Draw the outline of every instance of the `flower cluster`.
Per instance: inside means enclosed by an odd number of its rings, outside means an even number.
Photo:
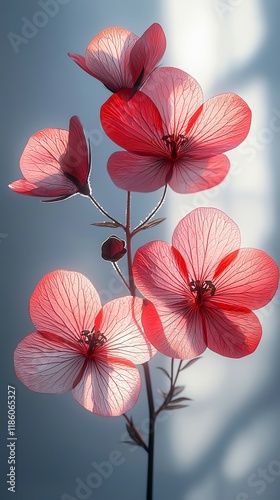
[[[273,259],[261,250],[240,247],[240,234],[237,225],[224,213],[214,208],[197,208],[183,218],[175,228],[171,244],[161,241],[152,241],[138,249],[133,260],[131,240],[136,233],[160,223],[165,219],[151,220],[162,204],[168,186],[177,193],[188,194],[214,187],[224,179],[230,169],[230,161],[224,153],[238,146],[246,137],[250,129],[251,111],[242,98],[232,93],[221,94],[204,101],[200,85],[193,77],[178,68],[158,66],[167,45],[161,25],[154,23],[139,37],[124,28],[106,28],[89,43],[84,57],[73,53],[68,54],[83,70],[103,83],[112,94],[101,108],[101,122],[105,132],[123,151],[114,152],[108,160],[107,168],[114,185],[128,192],[126,223],[121,223],[103,209],[93,196],[89,180],[91,165],[91,148],[80,119],[74,115],[70,120],[69,131],[58,129],[43,129],[30,137],[20,160],[20,167],[24,178],[10,184],[11,189],[21,194],[57,201],[78,194],[88,197],[109,220],[94,225],[125,230],[126,241],[113,234],[101,245],[102,258],[111,262],[127,287],[130,295],[109,302],[102,307],[98,293],[86,277],[77,272],[62,270],[51,272],[38,283],[30,299],[30,315],[36,330],[25,337],[15,350],[14,361],[17,376],[31,391],[61,393],[72,390],[74,398],[89,411],[108,416],[125,414],[136,403],[141,385],[137,364],[145,364],[158,351],[172,358],[192,359],[208,348],[223,356],[238,358],[252,353],[260,342],[262,327],[253,310],[263,307],[272,299],[278,287],[279,271]],[[163,187],[164,194],[160,202],[149,216],[134,229],[130,228],[130,191],[151,192]],[[176,407],[185,398],[171,399],[181,391],[173,383],[160,408]],[[127,255],[127,278],[115,262]],[[129,432],[146,449],[131,421],[127,420]],[[136,297],[136,286],[143,297]]]

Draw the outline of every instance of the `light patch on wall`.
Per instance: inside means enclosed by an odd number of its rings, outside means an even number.
[[[245,477],[253,471],[257,467],[263,465],[263,459],[260,464],[260,456],[265,456],[270,453],[272,448],[274,448],[275,436],[271,431],[271,429],[278,425],[277,422],[278,416],[276,412],[272,414],[267,412],[263,415],[262,415],[256,420],[245,427],[243,427],[231,442],[226,453],[222,463],[222,467],[223,473],[230,479],[236,479]],[[274,455],[278,455],[278,450],[276,450]]]
[[[203,86],[210,84],[215,72],[215,66],[219,63],[215,55],[217,52],[217,45],[219,41],[219,33],[217,29],[219,22],[210,2],[191,2],[183,0],[176,0],[172,2],[165,0],[163,3],[163,10],[166,16],[166,33],[168,41],[167,57],[170,53],[170,64],[185,71],[203,83]]]
[[[237,5],[230,11],[223,21],[224,29],[230,34],[227,39],[228,43],[225,48],[224,55],[228,54],[227,61],[229,70],[235,62],[238,67],[239,67],[249,63],[259,50],[263,43],[266,33],[266,28],[263,22],[262,16],[262,12],[259,1],[255,0],[245,0],[234,3]]]

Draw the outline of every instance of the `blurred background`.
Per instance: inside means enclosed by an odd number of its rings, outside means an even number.
[[[76,403],[70,393],[63,395],[48,395],[31,392],[16,379],[13,367],[13,353],[19,341],[33,329],[28,310],[29,298],[38,281],[47,273],[56,269],[72,269],[83,273],[94,283],[104,303],[126,293],[109,264],[99,258],[101,243],[111,234],[110,230],[89,226],[104,219],[87,199],[77,195],[61,203],[45,204],[38,199],[21,196],[10,191],[6,185],[20,177],[19,160],[28,138],[38,130],[49,127],[68,129],[69,118],[75,114],[79,116],[91,140],[93,163],[91,183],[95,197],[107,210],[118,218],[124,218],[125,193],[115,188],[106,171],[107,158],[117,147],[104,135],[99,119],[99,108],[110,95],[106,88],[80,69],[66,54],[70,51],[83,55],[90,40],[104,28],[112,26],[124,27],[140,36],[154,21],[161,24],[167,36],[167,49],[161,65],[180,67],[197,79],[203,88],[206,99],[218,93],[235,92],[248,102],[253,112],[253,121],[249,136],[241,146],[228,154],[231,160],[231,170],[224,182],[215,188],[192,196],[169,193],[159,216],[167,217],[167,221],[151,231],[143,232],[135,238],[135,248],[152,239],[170,240],[175,224],[196,206],[214,206],[226,212],[240,227],[243,246],[260,248],[268,253],[280,264],[279,237],[279,141],[280,137],[279,52],[279,28],[280,4],[275,0],[177,0],[171,1],[85,0],[2,0],[0,7],[2,78],[0,237],[2,347],[1,352],[1,499],[11,498],[6,483],[8,470],[7,425],[7,385],[16,387],[16,500],[51,500],[106,499],[144,500],[146,485],[146,452],[121,443],[125,438],[125,422],[122,417],[104,418],[92,414]],[[263,338],[255,354],[240,360],[225,359],[207,350],[201,360],[185,371],[179,382],[186,385],[185,395],[193,399],[189,408],[163,415],[157,424],[155,467],[155,500],[256,500],[277,500],[280,496],[280,472],[279,315],[280,296],[279,292],[270,304],[257,313],[263,325]],[[135,225],[149,213],[160,198],[161,191],[147,195],[133,195],[133,220]],[[144,389],[130,414],[143,433],[147,433],[147,402]],[[156,401],[158,388],[166,389],[166,381],[156,366],[169,367],[169,360],[158,354],[152,362],[152,378]],[[118,464],[112,465],[112,456],[118,456]]]

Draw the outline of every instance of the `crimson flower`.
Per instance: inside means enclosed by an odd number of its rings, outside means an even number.
[[[83,70],[99,80],[113,93],[125,88],[132,88],[136,90],[144,83],[146,79],[160,61],[165,51],[166,43],[164,32],[159,24],[154,23],[147,29],[141,37],[136,36],[135,34],[125,29],[117,27],[107,28],[94,37],[88,46],[86,52],[85,57],[72,53],[68,54]]]
[[[251,120],[251,111],[245,102],[237,94],[229,93],[214,96],[204,103],[200,86],[190,75],[176,68],[158,68],[150,77],[144,87],[144,94],[141,90],[132,96],[131,91],[123,90],[112,96],[101,108],[101,121],[106,134],[117,144],[128,152],[115,152],[109,158],[107,168],[114,183],[120,188],[131,191],[146,192],[154,191],[167,184],[177,193],[192,193],[213,187],[223,180],[229,169],[229,160],[223,153],[239,145],[247,136]]]
[[[16,181],[9,185],[10,189],[18,193],[31,196],[46,197],[55,197],[52,201],[56,201],[63,200],[77,193],[88,196],[90,193],[90,187],[88,179],[90,171],[90,156],[87,145],[87,142],[81,122],[77,116],[73,116],[70,120],[69,125],[69,132],[65,130],[50,128],[39,131],[30,138],[22,154],[20,161],[20,167],[24,178]]]
[[[171,245],[162,241],[153,241],[140,248],[136,253],[133,268],[136,285],[142,294],[150,301],[144,309],[142,320],[145,332],[149,339],[158,350],[166,355],[180,359],[191,358],[201,354],[207,347],[224,356],[235,358],[246,356],[255,350],[261,338],[262,328],[258,318],[252,311],[266,305],[273,297],[277,289],[279,277],[279,270],[273,259],[263,251],[249,248],[240,248],[240,233],[237,225],[221,211],[213,208],[197,208],[180,221],[174,231]]]
[[[136,403],[141,385],[140,375],[134,363],[144,363],[154,355],[155,350],[143,334],[140,326],[142,298],[124,297],[110,301],[102,308],[98,293],[89,280],[79,272],[59,270],[49,273],[39,282],[30,299],[30,316],[37,330],[24,338],[18,345],[14,354],[15,375],[31,390],[44,393],[64,393],[72,389],[74,398],[89,411],[104,416],[116,416],[125,413]]]

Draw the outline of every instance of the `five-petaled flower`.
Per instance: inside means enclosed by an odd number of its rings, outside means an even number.
[[[220,183],[229,171],[229,160],[223,153],[239,145],[246,137],[250,128],[251,112],[247,104],[236,94],[228,93],[215,96],[204,103],[200,86],[191,76],[176,68],[158,68],[149,78],[143,89],[132,96],[131,90],[123,90],[113,95],[101,108],[101,122],[106,133],[114,142],[128,152],[114,152],[108,160],[107,169],[114,183],[122,189],[141,192],[151,192],[167,184],[177,193],[192,193],[210,188]]]
[[[50,128],[39,131],[30,138],[22,154],[20,161],[20,166],[24,179],[17,180],[9,185],[12,190],[18,193],[31,196],[45,197],[54,199],[46,201],[56,201],[63,200],[75,194],[79,193],[86,196],[90,195],[89,177],[91,160],[85,135],[81,122],[77,116],[73,116],[70,120],[69,125],[69,132],[65,130]]]
[[[207,347],[224,356],[236,358],[246,356],[255,350],[261,338],[262,328],[258,318],[252,311],[262,307],[270,301],[276,292],[279,278],[279,270],[273,259],[263,251],[249,248],[240,248],[240,233],[237,225],[221,211],[213,208],[197,208],[182,219],[174,230],[171,245],[162,241],[153,241],[140,248],[136,253],[133,267],[135,282],[140,292],[148,299],[142,318],[145,333],[156,348],[166,355],[180,359],[191,358],[201,354]]]
[[[26,336],[18,345],[14,354],[14,360],[16,375],[31,390],[44,393],[64,393],[72,389],[74,398],[88,410],[103,416],[116,416],[128,411],[136,403],[141,385],[140,373],[134,364],[141,364],[149,360],[156,351],[144,335],[141,325],[141,313],[143,302],[140,298],[124,297],[110,301],[102,308],[98,293],[90,281],[78,272],[60,270],[49,273],[39,282],[30,299],[30,315],[37,331]]]
[[[135,91],[144,84],[148,76],[155,68],[161,59],[165,51],[166,45],[166,40],[162,28],[159,24],[153,23],[140,38],[124,28],[116,27],[107,28],[94,37],[88,46],[84,57],[70,52],[69,55],[81,68],[92,76],[99,80],[113,93],[125,88],[129,88]]]

